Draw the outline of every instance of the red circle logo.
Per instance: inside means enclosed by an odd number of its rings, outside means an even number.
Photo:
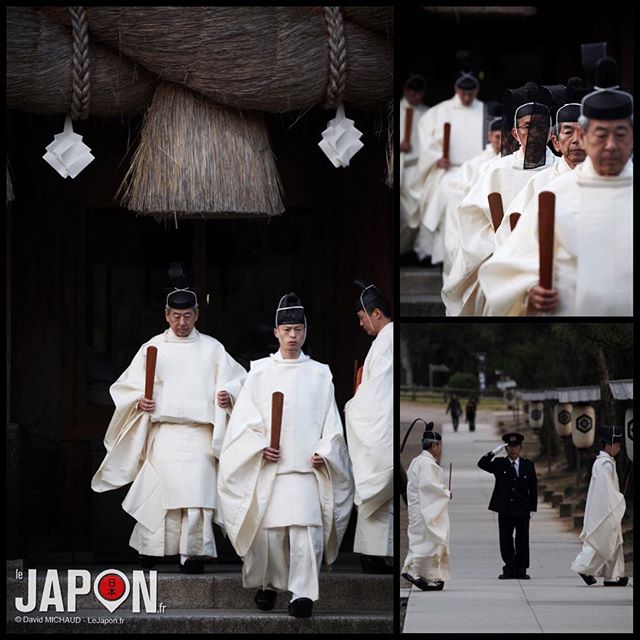
[[[105,600],[112,601],[118,600],[124,595],[126,588],[124,580],[118,574],[107,574],[101,578],[98,584],[98,590],[100,594]]]

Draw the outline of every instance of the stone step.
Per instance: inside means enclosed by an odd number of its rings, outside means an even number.
[[[408,295],[417,295],[434,294],[439,296],[442,288],[442,275],[439,267],[431,267],[427,268],[403,268],[400,272],[400,290],[402,299]]]
[[[423,296],[419,299],[414,301],[401,298],[400,303],[400,317],[441,317],[446,315],[446,309],[439,295],[437,296]]]
[[[176,567],[168,565],[158,565],[157,586],[157,599],[169,609],[255,609],[254,598],[256,590],[242,587],[242,579],[237,569],[228,573],[212,572],[207,565],[203,574],[193,575],[179,573]],[[317,608],[330,611],[350,610],[385,611],[391,613],[393,606],[393,576],[372,574],[322,571],[320,575],[320,590]],[[16,597],[27,598],[27,570],[22,580],[18,580],[14,575],[7,580],[7,607],[13,611]],[[89,594],[77,597],[77,610],[98,608],[102,606],[96,598],[92,589]],[[59,569],[58,574],[63,596],[66,600],[67,588],[67,569]],[[40,569],[37,574],[38,598],[42,593],[47,570]],[[118,568],[132,581],[132,570],[140,567],[119,567]],[[282,604],[288,602],[288,594],[280,593],[277,601]],[[90,569],[92,579],[107,567]]]
[[[288,615],[286,609],[275,609],[270,612],[234,610],[177,609],[151,614],[116,610],[112,615],[105,609],[85,610],[72,614],[18,614],[9,612],[7,616],[7,633],[177,633],[387,633],[393,633],[392,613],[386,614],[362,611],[321,611],[314,608],[313,616],[309,618],[296,618]],[[29,622],[31,618],[40,622]]]

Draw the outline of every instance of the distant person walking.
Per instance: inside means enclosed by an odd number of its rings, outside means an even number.
[[[471,432],[475,431],[475,422],[477,406],[477,399],[472,396],[467,402],[465,409],[466,413],[466,420],[469,426],[469,431]]]
[[[454,432],[457,432],[459,423],[459,419],[463,412],[461,405],[458,399],[456,394],[452,394],[451,399],[445,411],[445,414],[450,412],[453,424]]]

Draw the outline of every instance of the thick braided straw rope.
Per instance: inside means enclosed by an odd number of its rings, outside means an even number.
[[[85,7],[69,7],[71,18],[73,41],[72,70],[72,95],[71,116],[73,120],[86,120],[89,115],[90,86],[89,51],[88,22]]]
[[[340,7],[325,7],[324,11],[329,33],[329,77],[326,100],[324,106],[326,108],[336,108],[341,101],[344,93],[346,82],[346,69],[347,65],[346,50],[346,42],[343,19]]]

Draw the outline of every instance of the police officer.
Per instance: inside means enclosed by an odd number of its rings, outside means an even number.
[[[488,509],[498,513],[500,551],[504,563],[503,572],[498,579],[530,579],[526,571],[529,566],[529,531],[530,511],[537,511],[537,478],[533,462],[520,456],[524,436],[518,433],[507,433],[502,438],[504,443],[482,457],[478,462],[478,467],[495,475],[495,485]],[[494,458],[504,447],[508,457]],[[513,536],[515,529],[515,547]]]

